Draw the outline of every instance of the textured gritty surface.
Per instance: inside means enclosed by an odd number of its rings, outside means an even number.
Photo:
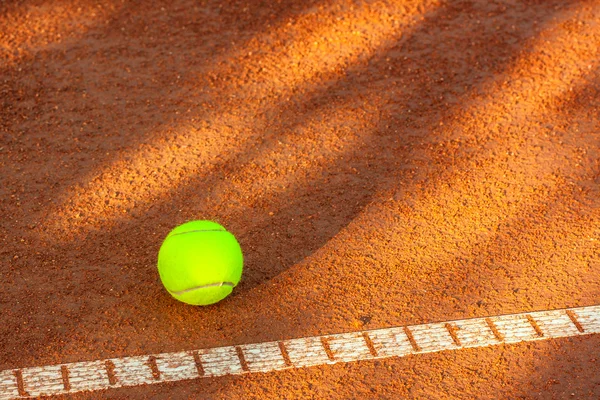
[[[0,369],[23,367],[202,348],[600,303],[600,1],[344,1],[251,1],[91,2],[9,1],[0,4]],[[599,335],[227,378],[217,378],[105,392],[109,398],[398,398],[534,398],[600,398]],[[246,260],[243,280],[230,297],[215,306],[200,309],[176,302],[162,289],[155,266],[159,244],[174,225],[197,218],[218,220],[239,238]],[[72,396],[96,398],[98,393]]]

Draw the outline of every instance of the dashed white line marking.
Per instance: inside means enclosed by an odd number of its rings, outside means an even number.
[[[270,342],[266,343],[244,345],[240,346],[243,353],[250,372],[266,372],[280,370],[288,368],[278,343],[276,342]]]
[[[111,359],[114,365],[114,372],[117,383],[116,384],[120,386],[134,386],[152,383],[155,381],[149,363],[149,356],[139,356],[135,357],[129,357],[118,359]]]
[[[240,374],[244,372],[238,355],[235,347],[231,346],[229,347],[225,347],[201,350],[198,351],[204,372],[204,376],[219,376],[231,374]]]
[[[0,400],[26,398],[34,396],[67,394],[83,391],[95,391],[128,386],[134,386],[219,376],[273,371],[363,360],[377,359],[468,348],[600,333],[600,305],[560,310],[545,311],[418,325],[295,339],[290,340],[206,349],[188,352],[169,353],[65,364],[0,371]]]
[[[288,352],[290,360],[293,366],[299,368],[327,364],[331,363],[327,354],[321,342],[321,337],[310,337],[308,338],[295,339],[284,341],[283,343]]]
[[[193,354],[189,352],[183,352],[179,353],[175,353],[156,355],[156,364],[162,380],[166,382],[193,379],[198,378],[199,374]]]
[[[438,323],[434,324],[427,324],[410,327],[413,336],[416,343],[420,349],[419,353],[424,353],[435,352],[445,350],[449,350],[458,348],[450,334],[444,323]]]
[[[328,336],[328,342],[335,362],[349,362],[369,359],[373,357],[361,332],[354,332],[352,333],[346,333]]]
[[[32,396],[50,395],[54,395],[62,393],[65,391],[61,370],[61,366],[56,366],[36,367],[24,369],[22,370],[22,374],[25,392]]]
[[[489,326],[484,319],[473,319],[471,320],[457,321],[450,323],[455,326],[456,334],[462,345],[462,347],[468,348],[475,347],[480,347],[493,345],[498,343],[500,343]]]
[[[395,356],[400,357],[407,355],[413,352],[413,348],[403,329],[404,328],[390,328],[386,329],[380,329],[367,332],[370,337],[379,358],[386,358]]]
[[[545,337],[548,338],[552,338],[576,336],[580,333],[577,327],[565,312],[561,311],[546,311],[529,314],[537,324]]]
[[[600,333],[600,305],[598,306],[585,307],[571,310],[574,313],[582,327],[586,333]]]
[[[12,370],[8,370],[0,372],[0,400],[6,400],[16,398],[18,398],[19,394],[17,380],[16,376]]]
[[[87,391],[85,390],[93,391],[105,389],[111,386],[104,361],[93,361],[91,362],[81,362],[69,364],[65,364],[69,372],[69,380],[72,392]]]
[[[505,343],[517,343],[523,341],[528,341],[540,339],[537,334],[534,328],[527,319],[526,314],[522,314],[518,315],[507,315],[496,317],[491,317],[490,320],[492,321],[503,338]]]

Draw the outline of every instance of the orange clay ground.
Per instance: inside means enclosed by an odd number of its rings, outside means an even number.
[[[600,303],[600,1],[519,0],[292,1],[177,0],[168,2],[63,0],[59,1],[5,1],[0,4],[0,370],[24,367],[231,345]],[[555,398],[600,399],[600,335],[231,377],[213,378],[76,395],[68,398],[344,399]],[[155,266],[158,249],[170,228],[192,219],[215,219],[236,235],[246,255],[244,277],[232,296],[215,306],[199,308],[176,302],[161,286]]]

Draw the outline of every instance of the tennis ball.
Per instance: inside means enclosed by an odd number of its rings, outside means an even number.
[[[195,305],[206,305],[213,304],[223,299],[231,293],[233,289],[240,281],[243,267],[243,256],[240,246],[235,237],[222,226],[214,222],[201,220],[184,223],[172,230],[161,245],[158,256],[158,271],[163,285],[172,296],[185,303]]]

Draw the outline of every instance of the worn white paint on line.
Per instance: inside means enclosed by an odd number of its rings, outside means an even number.
[[[597,306],[585,307],[571,309],[578,318],[579,322],[583,328],[585,333],[600,333],[600,305]]]
[[[334,358],[333,362],[348,362],[369,359],[373,357],[362,333],[360,332],[355,332],[351,333],[347,333],[327,336],[327,341],[328,343]]]
[[[80,362],[68,364],[65,364],[69,373],[68,377],[72,392],[87,391],[93,391],[105,389],[111,387],[105,361],[93,361],[89,362]]]
[[[454,328],[458,339],[463,347],[467,348],[488,346],[500,343],[484,319],[471,319],[473,320],[455,321],[450,323]]]
[[[64,393],[65,389],[63,382],[62,374],[60,365],[56,365],[54,366],[36,367],[24,369],[22,371],[23,382],[25,392],[32,396],[53,395]]]
[[[197,350],[193,352],[168,353],[38,367],[0,371],[0,400],[34,396],[62,394],[138,385],[194,379],[201,376],[212,377],[234,374],[275,371],[290,368],[296,368],[407,355],[520,342],[600,333],[600,305],[577,308],[497,316],[488,318],[480,318],[411,326],[404,328],[398,327],[287,340],[280,342],[271,342]],[[22,383],[16,377],[20,374]]]
[[[151,383],[155,382],[149,363],[149,356],[138,356],[134,357],[127,357],[119,359],[111,359],[114,365],[114,374],[117,382],[116,384],[120,386],[134,386]]]
[[[454,349],[458,347],[454,342],[444,323],[437,323],[435,324],[427,324],[409,327],[410,331],[412,334],[416,343],[420,347],[419,353],[426,353]]]
[[[282,342],[287,350],[292,365],[298,368],[334,363],[329,358],[322,344],[320,337],[310,337],[283,341]]]
[[[201,350],[198,351],[204,372],[204,376],[219,376],[231,374],[240,374],[244,372],[235,347],[229,346],[230,347],[225,347]]]
[[[0,372],[0,400],[7,400],[19,397],[19,392],[16,377],[13,370],[6,370]]]
[[[537,312],[529,314],[537,324],[542,332],[545,338],[552,338],[576,336],[582,334],[577,328],[564,310],[555,310],[549,311]]]
[[[529,341],[543,339],[543,337],[539,337],[536,331],[527,318],[526,314],[517,314],[515,315],[507,315],[495,317],[491,317],[490,319],[496,327],[498,331],[503,337],[503,341],[506,343],[515,343],[523,341]]]
[[[402,328],[388,328],[386,329],[381,329],[370,331],[369,330],[368,335],[372,342],[374,348],[377,353],[377,358],[400,357],[407,355],[413,352],[413,348],[408,337]]]
[[[172,353],[160,354],[156,356],[156,364],[160,375],[160,379],[167,382],[194,379],[200,377],[193,354],[190,352],[182,352],[178,353]]]
[[[287,366],[285,360],[277,342],[266,342],[268,343],[263,343],[240,346],[247,364],[250,372],[267,372],[291,368],[291,366]]]

